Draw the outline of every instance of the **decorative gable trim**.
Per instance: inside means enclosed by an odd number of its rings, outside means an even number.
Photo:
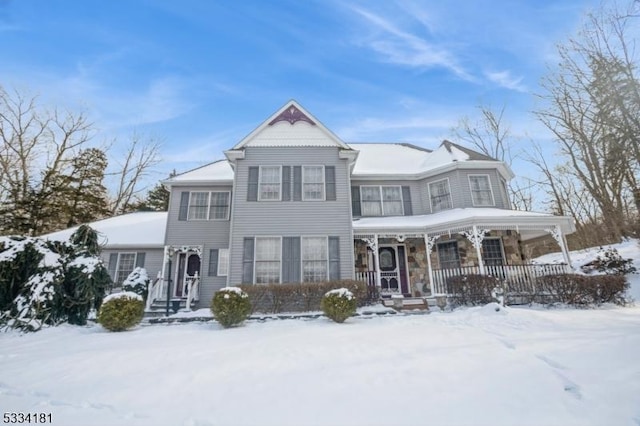
[[[315,126],[317,124],[312,120],[293,104],[292,104],[267,124],[271,126],[281,121],[287,121],[292,125],[299,121],[303,121]]]

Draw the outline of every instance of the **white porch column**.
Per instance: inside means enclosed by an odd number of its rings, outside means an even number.
[[[562,232],[560,227],[557,224],[552,227],[544,230],[549,233],[559,245],[565,262],[568,265],[569,269],[572,269],[570,256],[568,251],[565,237]]]
[[[437,288],[434,278],[433,270],[431,260],[431,254],[437,240],[440,236],[430,237],[426,234],[424,234],[425,248],[427,263],[429,281],[432,293],[432,295],[445,293],[439,288]]]
[[[481,275],[485,275],[485,269],[481,251],[482,246],[482,242],[486,233],[490,231],[486,229],[480,229],[475,225],[472,226],[472,232],[465,231],[461,232],[473,245],[476,250],[478,261],[479,267],[479,271]]]
[[[380,265],[379,261],[378,240],[378,234],[374,234],[374,238],[371,247],[373,251],[374,258],[376,266],[376,284],[379,289],[381,289],[381,284]]]

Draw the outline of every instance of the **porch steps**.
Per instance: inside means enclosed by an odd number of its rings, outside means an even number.
[[[164,316],[166,313],[166,300],[158,299],[153,301],[149,310],[145,310],[144,318],[155,318]],[[186,311],[186,299],[180,299],[177,311],[178,312]],[[169,315],[174,314],[174,300],[170,300]],[[195,306],[197,302],[192,301],[191,306],[192,310]]]
[[[431,303],[426,297],[394,297],[390,298],[382,298],[382,303],[385,307],[389,307],[399,311],[405,311],[414,310],[429,311],[429,307],[435,305],[435,303]]]

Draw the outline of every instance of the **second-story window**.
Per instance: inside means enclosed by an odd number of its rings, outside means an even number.
[[[403,208],[402,189],[400,186],[360,186],[361,198],[361,202],[362,216],[395,216],[404,214]]]
[[[491,206],[495,205],[495,204],[491,187],[489,177],[488,175],[470,175],[469,180],[472,198],[472,202],[474,206]]]
[[[325,175],[323,166],[303,166],[302,169],[303,195],[303,200],[324,200],[324,191],[325,187],[324,178]]]
[[[230,207],[230,191],[214,192],[194,191],[189,194],[188,217],[189,221],[204,220],[228,220]]]
[[[280,200],[281,194],[281,170],[280,166],[260,166],[259,185],[259,201]]]
[[[449,183],[449,179],[444,179],[429,183],[430,200],[431,204],[432,212],[436,212],[453,208],[452,202]]]

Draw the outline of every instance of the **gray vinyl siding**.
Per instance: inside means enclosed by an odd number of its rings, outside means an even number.
[[[232,185],[208,185],[206,186],[172,186],[171,191],[165,244],[177,246],[188,245],[201,245],[203,249],[200,270],[200,295],[198,307],[208,307],[215,291],[226,286],[227,276],[208,276],[209,255],[211,249],[223,249],[229,247],[230,220],[179,220],[181,193],[187,191],[231,191],[231,202],[234,202],[235,194],[232,194]]]
[[[131,248],[107,249],[103,249],[101,253],[101,257],[106,267],[109,269],[110,265],[110,254],[127,253],[145,253],[145,257],[144,266],[152,283],[156,278],[160,270],[161,272],[164,248],[147,248],[133,247]],[[114,264],[113,268],[115,268]]]
[[[420,181],[399,181],[395,180],[391,181],[377,180],[373,181],[359,180],[351,180],[351,186],[377,186],[381,185],[386,186],[406,186],[410,188],[412,211],[413,215],[420,215],[429,213],[429,205],[424,206],[423,197],[421,193]]]
[[[344,279],[352,279],[354,272],[350,185],[349,173],[347,161],[339,158],[338,147],[263,148],[259,147],[247,147],[244,160],[238,160],[235,172],[235,183],[236,193],[233,199],[233,215],[230,254],[230,270],[229,285],[236,285],[242,282],[243,241],[245,237],[268,236],[296,237],[301,236],[338,236],[341,256],[340,269],[340,277]],[[289,166],[316,165],[335,166],[336,201],[247,201],[248,177],[249,166],[276,165]]]

